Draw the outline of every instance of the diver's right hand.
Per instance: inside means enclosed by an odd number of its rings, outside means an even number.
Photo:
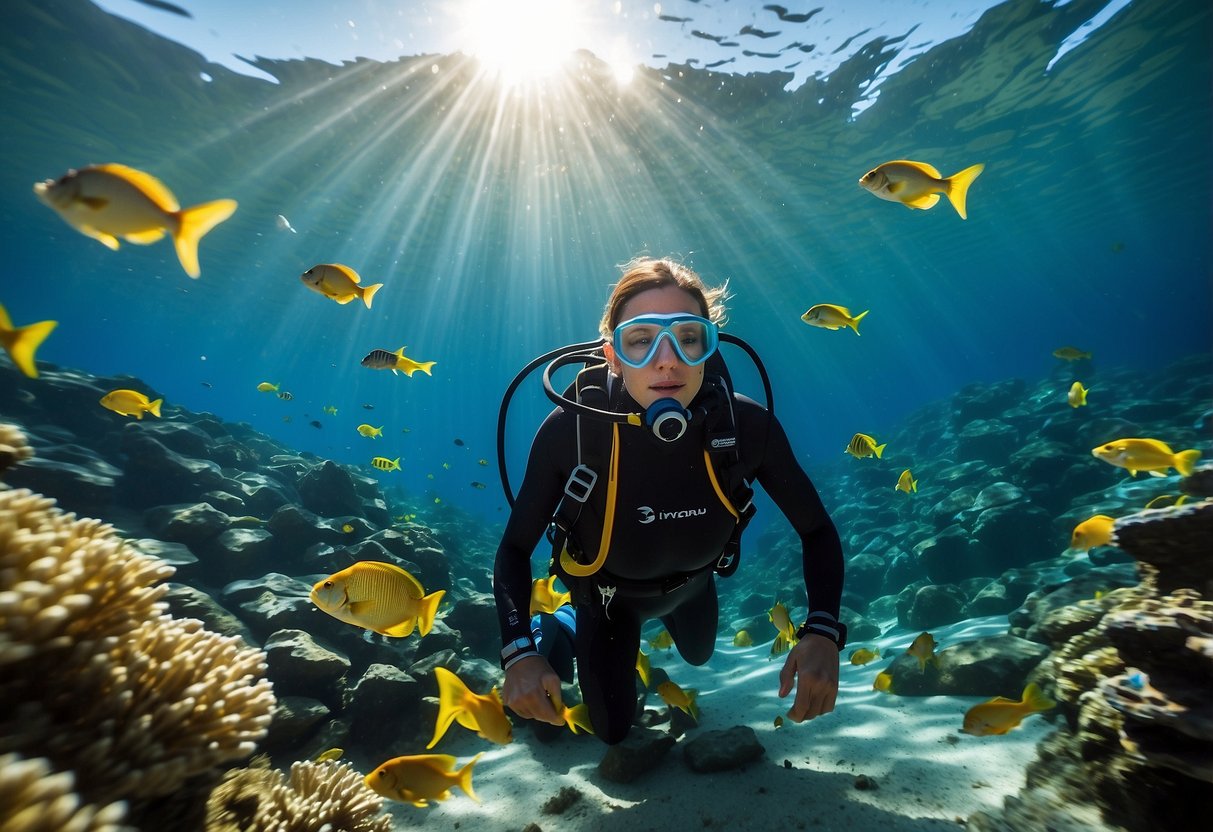
[[[536,655],[520,659],[507,670],[502,688],[503,704],[522,717],[547,722],[554,725],[564,725],[563,713],[564,708],[561,696],[561,680],[544,656]]]

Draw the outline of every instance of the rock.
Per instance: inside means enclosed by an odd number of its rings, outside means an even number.
[[[275,566],[280,566],[280,560],[275,558],[276,542],[268,531],[258,528],[229,528],[218,536],[198,547],[200,559],[225,582],[262,575]]]
[[[142,508],[169,503],[192,502],[202,493],[211,490],[223,490],[226,481],[218,465],[211,461],[188,458],[172,451],[152,437],[132,426],[136,429],[122,432],[121,446],[127,457],[124,473],[119,482],[120,497],[133,507]]]
[[[978,419],[964,425],[957,435],[956,444],[956,454],[962,458],[985,460],[994,464],[1001,464],[1019,445],[1019,432],[1012,426],[994,419],[986,420]]]
[[[1213,571],[1209,566],[1209,556],[1213,546],[1213,500],[1206,500],[1181,506],[1146,510],[1117,520],[1114,527],[1117,546],[1156,571],[1156,584],[1160,592],[1167,593],[1182,587],[1194,588],[1207,598],[1213,598]]]
[[[107,517],[114,498],[116,483],[123,472],[99,458],[91,457],[76,463],[52,459],[37,455],[23,461],[5,473],[5,482],[12,487],[25,488],[55,499],[61,508],[84,516]]]
[[[916,544],[914,548],[917,564],[931,582],[942,584],[952,583],[968,578],[984,575],[992,577],[1004,570],[995,570],[992,565],[993,559],[985,545],[974,539],[962,526],[954,524],[942,531]]]
[[[1010,379],[996,384],[984,385],[976,383],[965,386],[953,396],[951,404],[951,425],[958,429],[976,419],[989,419],[1022,402],[1027,383],[1020,379]]]
[[[908,629],[927,630],[953,623],[962,619],[962,611],[967,599],[962,589],[954,584],[936,585],[931,584],[921,587],[914,592],[903,617],[899,613],[899,622]]]
[[[163,540],[180,543],[193,547],[205,542],[217,536],[227,529],[230,524],[229,515],[216,509],[208,503],[161,505],[144,511],[144,522],[149,530]]]
[[[193,587],[176,583],[170,584],[170,588],[164,599],[172,615],[181,618],[194,618],[203,622],[207,629],[225,636],[238,636],[251,646],[260,646],[252,631],[237,617],[204,592]]]
[[[316,699],[300,696],[289,696],[278,694],[269,731],[264,741],[265,745],[270,748],[291,746],[303,739],[313,728],[327,718],[332,713],[324,703]]]
[[[125,431],[137,431],[154,439],[168,449],[183,456],[195,458],[211,458],[210,450],[211,440],[207,433],[189,422],[179,421],[148,421],[128,424],[124,427]]]
[[[691,769],[699,773],[710,773],[730,770],[743,767],[747,764],[762,758],[766,750],[760,743],[754,730],[748,726],[736,726],[727,730],[706,732],[684,746],[684,759]]]
[[[254,598],[240,603],[241,616],[258,638],[264,639],[277,630],[313,628],[326,624],[322,619],[336,620],[316,610],[307,597],[282,597],[265,590]]]
[[[352,721],[351,730],[355,736],[369,741],[382,732],[384,726],[397,721],[412,711],[419,705],[422,695],[422,686],[420,682],[402,669],[389,664],[373,663],[353,685],[346,689],[343,695],[344,711]]]
[[[905,653],[900,654],[885,670],[893,676],[892,693],[905,696],[953,695],[958,696],[1002,696],[1018,699],[1031,672],[1050,652],[1045,646],[1009,635],[1003,635],[950,645],[937,651],[938,665],[928,664],[920,670],[917,658]]]
[[[311,469],[299,479],[297,486],[298,493],[304,507],[310,511],[322,516],[361,515],[361,502],[349,473],[343,467],[327,459],[322,464]]]
[[[851,558],[846,565],[846,584],[849,589],[869,598],[879,596],[886,569],[886,563],[883,557],[870,552],[863,552]]]
[[[478,594],[472,597],[458,599],[451,610],[443,619],[443,623],[461,633],[461,641],[476,655],[493,662],[499,661],[501,646],[500,632],[497,619],[495,602],[492,596],[487,594]]]
[[[333,700],[338,681],[344,677],[351,667],[350,660],[345,656],[320,645],[307,633],[300,630],[278,630],[266,639],[264,646],[268,668],[268,676],[273,683],[276,697],[294,695],[314,697],[326,702]]]
[[[229,482],[230,486],[236,490],[238,495],[247,508],[249,512],[260,517],[268,517],[281,507],[296,500],[297,496],[281,483],[261,473],[253,472],[242,472]]]
[[[616,783],[630,783],[646,774],[657,766],[675,744],[675,739],[667,733],[652,729],[634,726],[628,736],[620,743],[610,746],[598,766],[598,773],[606,780]]]

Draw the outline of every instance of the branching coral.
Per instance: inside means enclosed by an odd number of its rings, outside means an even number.
[[[0,821],[0,827],[7,832],[131,832],[131,827],[121,825],[126,809],[120,802],[101,809],[90,806],[82,806],[74,792],[73,776],[65,771],[51,775],[49,763],[45,759],[23,760],[14,754],[0,755]]]
[[[31,449],[28,445],[23,434],[13,426],[8,424],[0,424],[0,471],[34,455]]]
[[[390,832],[392,824],[391,816],[381,814],[382,798],[365,786],[362,776],[349,765],[335,762],[296,762],[291,769],[289,783],[281,772],[266,768],[249,768],[230,771],[212,793],[208,804],[206,832],[309,832],[325,828],[347,832]]]

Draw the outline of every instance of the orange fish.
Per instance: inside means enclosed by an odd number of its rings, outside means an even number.
[[[1019,725],[1026,716],[1054,708],[1057,703],[1043,695],[1036,683],[1031,683],[1026,686],[1021,700],[1017,701],[1002,697],[996,697],[971,708],[966,712],[961,732],[976,736],[1003,735]]]

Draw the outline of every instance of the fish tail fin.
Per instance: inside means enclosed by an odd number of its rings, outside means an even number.
[[[483,754],[477,754],[468,764],[458,771],[457,776],[457,784],[469,797],[479,803],[481,799],[474,793],[472,781],[473,768]]]
[[[958,172],[946,180],[947,186],[946,194],[957,212],[962,219],[967,219],[966,206],[967,192],[972,183],[984,171],[984,164],[977,164]]]
[[[911,490],[917,494],[918,488],[918,479],[911,479]]]
[[[161,398],[150,402],[147,410],[160,419],[161,416],[161,406],[163,403],[163,399]]]
[[[698,723],[700,720],[700,711],[697,702],[698,691],[694,689],[689,689],[685,691],[688,699],[688,704],[687,713]]]
[[[584,703],[580,703],[573,708],[566,711],[565,720],[572,733],[577,734],[579,729],[586,733],[593,734],[594,732],[589,716],[589,711],[588,706]]]
[[[1022,698],[1024,704],[1034,712],[1038,712],[1052,709],[1056,706],[1056,702],[1044,695],[1036,683],[1029,683],[1024,690]]]
[[[883,450],[887,447],[887,443],[874,446],[874,453],[877,458],[881,458],[882,456]]]
[[[402,459],[398,457],[392,461],[395,470],[399,470],[400,468],[400,459]]]
[[[432,367],[436,365],[436,361],[428,361],[424,362],[420,362],[416,368],[422,371],[432,377]]]
[[[217,225],[230,217],[237,209],[237,201],[229,199],[220,199],[182,210],[177,213],[178,223],[173,236],[176,251],[182,267],[191,278],[197,278],[201,275],[198,257],[198,245],[202,237]]]
[[[419,604],[418,619],[420,632],[422,636],[428,635],[432,628],[440,602],[445,594],[445,590],[439,590],[422,598]]]
[[[372,306],[372,299],[374,295],[384,284],[374,284],[364,287],[361,294],[363,302],[369,310]]]
[[[57,325],[56,321],[45,321],[18,328],[12,328],[7,315],[0,306],[0,341],[8,352],[13,362],[24,375],[31,378],[36,378],[38,374],[35,362],[35,352]]]
[[[452,723],[465,707],[464,703],[469,691],[465,684],[453,673],[444,667],[435,667],[434,672],[439,690],[439,710],[432,739],[425,748],[432,749],[444,735]]]
[[[1175,466],[1179,473],[1185,477],[1191,475],[1197,462],[1201,456],[1201,452],[1196,449],[1189,449],[1181,452],[1175,455]]]
[[[854,317],[846,324],[858,335],[860,335],[858,325],[863,318],[869,314],[870,310],[865,310],[865,311]]]

